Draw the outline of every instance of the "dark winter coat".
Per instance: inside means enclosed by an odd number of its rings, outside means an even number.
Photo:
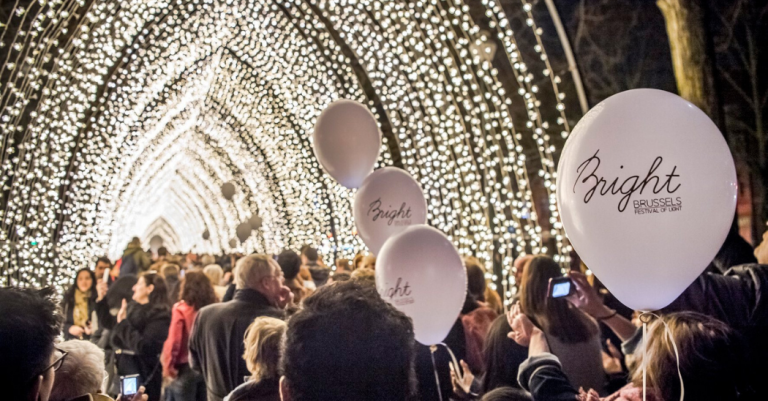
[[[242,289],[236,291],[232,301],[210,305],[200,309],[194,324],[189,342],[190,354],[190,365],[197,371],[202,373],[208,388],[208,401],[220,401],[243,382],[245,376],[250,376],[243,358],[244,350],[244,335],[247,328],[257,317],[264,316],[284,318],[283,311],[271,305],[265,296],[253,289]]]
[[[227,396],[226,401],[280,401],[279,386],[279,378],[263,380],[257,382],[251,381],[245,383],[239,386],[231,393]]]
[[[139,246],[128,246],[125,250],[121,258],[120,270],[119,277],[123,277],[127,275],[132,275],[136,276],[140,273],[148,269],[151,263],[151,261],[145,251]]]

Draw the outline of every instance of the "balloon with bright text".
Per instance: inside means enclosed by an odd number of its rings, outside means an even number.
[[[466,271],[459,253],[449,239],[437,229],[424,225],[413,225],[388,239],[382,248],[377,258],[376,269],[376,286],[381,297],[413,320],[415,339],[425,345],[433,345],[443,341],[458,317],[465,300],[467,288],[467,280]]]
[[[375,171],[367,177],[355,195],[353,210],[356,227],[365,244],[374,254],[378,254],[387,239],[392,236],[403,231],[410,225],[425,224],[427,219],[427,204],[420,185],[408,173],[401,169],[393,167],[385,167]]]
[[[687,101],[673,94],[658,90],[640,89],[624,92],[610,97],[590,110],[576,126],[568,140],[558,170],[557,196],[563,224],[572,245],[584,262],[610,291],[623,303],[632,309],[650,311],[665,307],[679,296],[709,264],[720,248],[731,226],[736,204],[737,182],[735,166],[726,142],[716,126],[703,112]]]

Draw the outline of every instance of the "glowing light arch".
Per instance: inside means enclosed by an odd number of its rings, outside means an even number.
[[[380,164],[406,168],[422,185],[429,204],[429,223],[447,233],[463,254],[474,254],[489,263],[500,254],[503,276],[498,282],[507,286],[511,256],[527,252],[549,252],[565,262],[568,250],[554,205],[556,143],[569,134],[558,80],[547,60],[528,2],[520,1],[537,40],[536,51],[545,67],[535,74],[525,62],[499,2],[486,0],[472,7],[483,7],[488,21],[482,28],[470,16],[470,6],[458,0],[390,1],[358,0],[295,0],[89,1],[57,0],[19,10],[10,22],[28,31],[12,40],[0,72],[9,77],[2,87],[0,126],[3,131],[0,183],[3,187],[0,257],[5,266],[0,283],[61,283],[71,269],[90,264],[97,254],[117,255],[129,236],[169,235],[178,250],[227,251],[236,226],[256,212],[263,217],[264,225],[239,250],[273,252],[311,242],[330,255],[349,256],[365,247],[355,233],[350,203],[355,192],[344,189],[323,173],[311,151],[311,130],[320,111],[334,99],[348,98],[367,103],[385,131]],[[545,248],[530,185],[532,173],[544,180],[555,250]],[[481,53],[487,31],[500,42],[517,83],[501,83],[492,62]],[[546,121],[537,93],[551,89],[558,100],[556,121]],[[525,157],[524,138],[532,138],[542,166],[532,172]],[[220,198],[219,186],[226,181],[238,182],[238,193],[232,202]],[[512,106],[525,109],[526,120],[513,121]],[[545,77],[552,88],[539,88],[534,82]],[[210,240],[200,237],[207,228]]]

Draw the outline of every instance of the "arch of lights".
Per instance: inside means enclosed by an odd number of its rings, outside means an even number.
[[[5,27],[0,41],[6,45],[0,106],[1,152],[0,285],[65,284],[75,269],[91,264],[98,255],[118,256],[131,236],[163,237],[172,251],[225,252],[270,252],[311,242],[328,254],[348,257],[365,248],[354,227],[350,204],[355,192],[343,188],[321,170],[312,152],[311,134],[316,117],[331,101],[345,97],[368,104],[385,132],[379,164],[403,167],[422,184],[429,208],[428,222],[450,236],[462,254],[473,254],[489,263],[500,254],[502,276],[493,278],[506,287],[514,254],[548,252],[564,263],[569,252],[554,204],[556,136],[561,143],[569,131],[558,78],[549,64],[529,3],[520,0],[528,28],[536,37],[535,51],[545,68],[530,70],[499,2],[486,0],[472,6],[485,10],[483,30],[470,16],[470,6],[459,0],[98,0],[50,0],[17,7]],[[530,183],[532,173],[543,179],[554,249],[545,249]],[[517,82],[504,84],[483,50],[489,33],[497,38]],[[256,212],[263,218],[263,227],[243,243],[231,248],[236,226]],[[530,136],[542,161],[536,171],[527,166],[522,137]],[[229,181],[236,183],[237,193],[230,202],[221,197],[220,185]],[[541,90],[554,91],[556,102],[545,105],[537,98]],[[556,121],[547,121],[540,108],[555,109]],[[513,121],[512,106],[523,108],[525,117]]]

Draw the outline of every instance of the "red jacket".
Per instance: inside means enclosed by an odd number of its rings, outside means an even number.
[[[161,356],[161,360],[163,368],[163,376],[174,378],[178,375],[177,366],[189,363],[188,356],[189,352],[188,347],[189,339],[192,327],[198,311],[183,301],[179,301],[173,306],[171,322],[167,338],[165,342]]]

